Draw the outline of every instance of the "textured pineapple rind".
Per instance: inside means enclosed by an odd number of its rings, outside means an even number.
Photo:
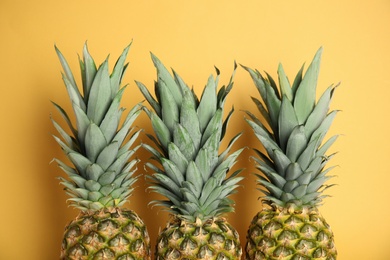
[[[268,207],[259,212],[253,219],[248,230],[247,237],[247,243],[245,248],[247,260],[254,260],[267,259],[272,260],[276,259],[281,260],[288,260],[292,259],[309,260],[315,259],[322,260],[335,260],[337,256],[337,252],[334,243],[334,236],[330,227],[321,215],[316,207],[304,207],[299,210],[294,209],[294,207],[286,208],[282,208],[274,205],[270,208]]]
[[[97,211],[91,211],[81,212],[78,217],[70,222],[65,229],[60,259],[65,260],[71,260],[75,259],[79,260],[100,259],[116,259],[120,260],[131,259],[151,259],[150,246],[150,239],[145,224],[135,212],[127,209],[113,208],[107,208]]]
[[[204,221],[197,219],[195,223],[185,219],[181,219],[177,217],[173,217],[164,230],[159,235],[156,247],[156,255],[155,259],[159,260],[166,259],[215,259],[236,260],[241,259],[242,249],[240,244],[238,232],[222,217],[214,218]]]

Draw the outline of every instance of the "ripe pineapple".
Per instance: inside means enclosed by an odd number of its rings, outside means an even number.
[[[152,59],[157,70],[158,79],[155,85],[156,100],[142,83],[137,82],[138,86],[153,109],[144,108],[150,119],[157,138],[149,135],[155,146],[145,144],[145,148],[149,150],[158,164],[146,163],[148,167],[154,171],[153,175],[149,176],[151,183],[150,189],[155,192],[167,198],[167,200],[153,201],[157,205],[162,206],[173,215],[165,229],[159,234],[156,249],[156,259],[240,259],[242,251],[237,231],[221,216],[225,213],[233,211],[233,201],[227,197],[236,191],[237,185],[242,178],[237,176],[241,170],[236,171],[227,178],[227,173],[235,163],[242,149],[228,155],[235,141],[239,138],[240,134],[236,135],[229,144],[226,150],[218,154],[220,143],[225,134],[228,122],[233,110],[223,121],[223,110],[226,97],[233,86],[232,77],[227,87],[221,87],[217,94],[218,76],[209,78],[200,100],[174,70],[173,77],[156,56],[152,55]]]
[[[80,93],[70,68],[60,51],[55,48],[64,71],[63,78],[71,101],[76,122],[75,128],[67,114],[59,105],[53,103],[67,123],[71,132],[70,136],[56,121],[52,120],[55,127],[62,138],[53,136],[60,146],[73,166],[69,166],[58,159],[54,159],[69,178],[59,178],[70,198],[71,205],[81,210],[81,214],[66,227],[64,235],[61,253],[61,259],[122,259],[150,259],[150,240],[144,223],[134,211],[121,207],[133,191],[132,186],[137,179],[134,175],[137,159],[129,160],[140,146],[130,149],[140,132],[132,133],[133,129],[132,125],[140,112],[140,104],[136,105],[127,115],[122,125],[119,124],[124,108],[118,108],[125,88],[120,88],[121,81],[128,64],[124,64],[130,45],[124,49],[110,75],[108,69],[108,58],[98,69],[85,44],[83,52],[83,60],[79,59],[82,78],[83,92]]]
[[[246,253],[246,259],[301,259],[324,259],[331,260],[336,259],[337,254],[334,242],[334,236],[329,226],[319,212],[318,208],[323,198],[328,197],[322,192],[331,186],[324,183],[333,176],[326,175],[332,167],[325,169],[326,164],[332,156],[324,155],[336,139],[336,135],[321,144],[337,112],[333,111],[329,112],[329,106],[335,87],[331,86],[327,88],[316,104],[316,88],[322,49],[321,47],[302,78],[302,67],[291,86],[280,64],[278,69],[279,85],[279,90],[274,81],[268,74],[266,79],[257,71],[244,67],[250,74],[261,96],[263,103],[257,99],[253,99],[266,123],[265,124],[248,111],[249,118],[247,121],[253,129],[257,137],[264,146],[266,153],[256,150],[257,155],[255,159],[259,169],[265,176],[258,175],[258,182],[263,187],[265,207],[254,218],[250,225],[247,236]]]

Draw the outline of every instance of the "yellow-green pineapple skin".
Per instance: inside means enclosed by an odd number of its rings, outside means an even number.
[[[144,223],[134,211],[126,209],[114,208],[110,209],[106,208],[98,211],[82,212],[77,218],[69,223],[65,230],[60,259],[67,260],[113,259],[118,260],[137,260],[150,259],[151,254],[150,249],[150,239]]]
[[[333,233],[330,227],[320,213],[317,208],[305,208],[301,210],[297,210],[285,208],[276,207],[263,209],[253,219],[250,225],[247,236],[246,253],[247,251],[246,259],[259,260],[310,260],[314,259],[323,260],[335,260],[337,255]]]
[[[215,259],[224,260],[240,259],[242,252],[238,232],[223,218],[208,219],[207,221],[203,222],[199,219],[195,222],[189,221],[175,217],[170,221],[165,229],[160,232],[156,248],[156,259],[161,260],[166,259],[170,259],[174,260],[179,259]]]

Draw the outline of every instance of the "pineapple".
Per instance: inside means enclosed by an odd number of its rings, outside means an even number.
[[[78,88],[68,63],[56,46],[56,51],[64,71],[63,80],[70,98],[76,122],[76,127],[74,127],[66,111],[57,104],[53,103],[70,129],[70,135],[54,120],[52,121],[60,137],[54,137],[72,164],[72,167],[58,159],[54,159],[62,170],[67,174],[68,178],[60,178],[67,194],[71,197],[69,200],[72,206],[81,210],[79,216],[65,228],[60,259],[122,259],[150,259],[150,241],[145,225],[138,215],[133,211],[122,207],[133,190],[132,186],[137,179],[134,175],[137,159],[130,159],[140,146],[130,149],[139,135],[139,131],[133,132],[132,124],[141,112],[141,105],[137,104],[127,115],[122,125],[119,124],[124,108],[118,108],[125,88],[120,88],[122,79],[128,64],[124,65],[130,45],[123,50],[110,76],[108,68],[108,58],[97,68],[85,44],[83,51],[83,60],[79,59],[82,77],[83,93]]]
[[[333,111],[329,112],[329,104],[332,98],[335,86],[331,85],[325,91],[316,103],[316,88],[322,51],[321,47],[317,52],[312,62],[303,77],[303,66],[291,86],[281,64],[278,68],[279,90],[271,76],[264,77],[257,71],[244,67],[250,74],[259,92],[263,102],[257,99],[253,98],[266,124],[261,121],[249,112],[247,121],[264,147],[266,152],[256,151],[257,155],[255,158],[258,168],[264,175],[258,175],[258,182],[263,188],[265,206],[254,218],[250,225],[247,235],[246,252],[246,259],[277,259],[282,260],[293,259],[302,260],[316,259],[331,260],[336,259],[337,254],[334,242],[334,236],[328,224],[319,212],[318,207],[326,196],[322,192],[331,186],[324,183],[333,176],[326,175],[332,167],[324,169],[331,156],[324,155],[337,138],[337,134],[323,143],[324,138],[337,112]]]
[[[200,100],[174,70],[173,77],[157,57],[152,54],[152,59],[157,71],[158,80],[155,84],[156,100],[142,83],[136,82],[152,109],[144,108],[150,120],[156,136],[148,135],[152,141],[152,145],[145,144],[145,148],[150,152],[156,163],[149,162],[145,165],[155,173],[149,176],[151,184],[150,189],[166,198],[166,200],[158,200],[151,202],[166,209],[172,216],[168,224],[158,235],[156,248],[155,259],[240,259],[242,252],[238,233],[224,218],[223,214],[234,210],[232,200],[227,197],[235,192],[242,177],[238,176],[241,170],[237,170],[228,176],[227,174],[235,163],[242,149],[237,150],[229,155],[232,146],[239,137],[240,133],[233,137],[228,146],[222,153],[218,154],[219,147],[226,131],[227,125],[233,111],[223,120],[223,110],[226,97],[233,86],[232,77],[227,87],[223,86],[217,93],[219,73],[217,68],[217,77],[210,76],[204,89]]]

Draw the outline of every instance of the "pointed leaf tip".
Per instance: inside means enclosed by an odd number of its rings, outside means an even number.
[[[319,73],[322,51],[321,47],[316,53],[304,76],[300,84],[297,88],[295,97],[294,102],[294,107],[296,111],[299,123],[304,124],[312,111],[315,105],[316,95],[316,90]]]

